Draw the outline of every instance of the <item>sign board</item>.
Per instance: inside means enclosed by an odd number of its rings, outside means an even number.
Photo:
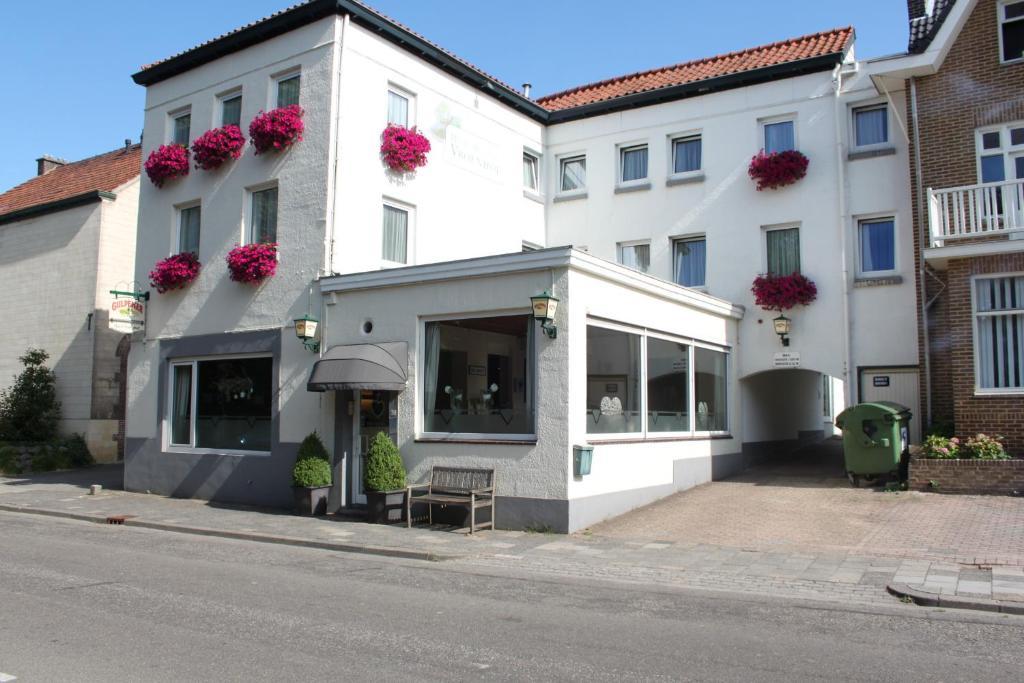
[[[501,170],[497,160],[500,156],[494,144],[465,131],[454,125],[450,125],[445,128],[445,150],[448,161],[476,175],[495,181],[499,180]]]
[[[799,352],[787,351],[777,352],[774,355],[774,367],[779,368],[798,368],[801,364]]]
[[[873,386],[876,387],[890,387],[890,376],[875,376],[872,378]]]
[[[130,296],[121,296],[115,295],[111,303],[108,313],[109,327],[114,331],[126,334],[142,331],[145,326],[145,320],[146,306],[145,302]]]

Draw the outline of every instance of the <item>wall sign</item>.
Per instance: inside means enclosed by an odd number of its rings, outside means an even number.
[[[486,367],[481,365],[468,365],[468,374],[471,376],[486,376],[487,372]]]
[[[142,331],[145,327],[146,301],[129,296],[121,296],[115,294],[108,311],[108,322],[110,329],[120,333],[127,334]]]
[[[774,359],[773,366],[777,368],[797,368],[801,366],[800,354],[799,352],[789,351],[784,351],[774,353]]]
[[[874,376],[872,379],[873,387],[890,387],[890,376]]]
[[[465,131],[455,125],[448,125],[445,130],[445,153],[448,161],[457,166],[476,175],[495,181],[500,179],[500,166],[495,160],[500,156],[495,146],[490,142]]]

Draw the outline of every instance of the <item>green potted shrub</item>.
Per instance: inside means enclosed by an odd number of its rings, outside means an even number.
[[[404,497],[406,493],[406,471],[397,447],[386,433],[379,432],[375,436],[368,451],[364,466],[364,487],[367,498],[367,522],[377,524],[403,521],[404,509]],[[395,519],[390,519],[389,511],[396,511]]]
[[[292,481],[296,513],[303,515],[319,515],[326,514],[327,502],[332,480],[332,476],[328,453],[318,435],[314,432],[305,438],[299,447],[296,460],[292,473]]]

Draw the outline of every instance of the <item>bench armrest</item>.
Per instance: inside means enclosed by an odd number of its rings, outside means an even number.
[[[477,489],[473,489],[469,491],[470,494],[474,494],[478,495],[482,494],[489,493],[493,495],[494,491],[494,487],[492,486],[490,487],[486,487]]]
[[[415,490],[422,489],[429,489],[431,483],[427,483],[408,485],[406,487],[408,492],[411,493]]]

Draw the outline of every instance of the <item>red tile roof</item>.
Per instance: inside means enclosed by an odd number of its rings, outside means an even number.
[[[13,188],[0,196],[0,217],[10,213],[96,191],[110,192],[141,174],[141,146],[136,144],[59,167],[44,175],[35,177]]]
[[[667,87],[682,85],[728,75],[844,52],[852,42],[854,35],[853,27],[845,27],[791,39],[744,50],[618,77],[580,86],[538,98],[537,103],[551,111],[557,111]]]

